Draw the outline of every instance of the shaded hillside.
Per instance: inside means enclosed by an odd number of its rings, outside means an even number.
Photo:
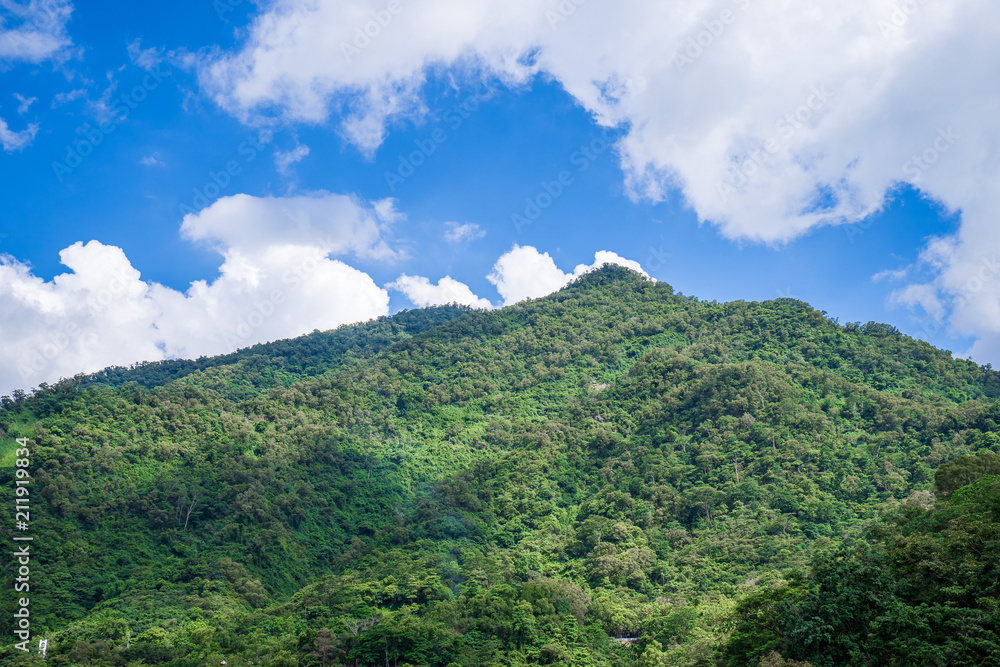
[[[14,436],[31,438],[35,507],[32,523],[40,563],[32,621],[54,638],[50,664],[200,664],[226,656],[227,664],[474,665],[499,664],[757,664],[765,647],[806,658],[806,650],[780,633],[748,650],[733,633],[751,602],[773,590],[805,590],[796,579],[812,571],[813,560],[878,539],[866,531],[917,497],[928,506],[936,468],[963,455],[1000,448],[1000,375],[877,324],[840,326],[800,301],[704,303],[610,265],[548,297],[490,312],[435,308],[210,359],[117,369],[4,402],[3,493],[13,488]],[[636,648],[612,643],[608,636],[639,636]]]

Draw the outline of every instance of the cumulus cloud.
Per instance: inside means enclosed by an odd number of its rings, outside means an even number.
[[[454,222],[446,222],[447,231],[444,236],[445,240],[450,243],[460,243],[466,241],[470,241],[485,237],[486,232],[480,229],[479,225],[470,223],[462,224]]]
[[[221,105],[244,119],[276,111],[288,119],[314,123],[327,119],[332,106],[342,108],[340,127],[343,135],[365,153],[371,154],[384,140],[386,124],[395,117],[409,115],[421,109],[420,91],[427,66],[437,63],[450,64],[470,56],[473,66],[522,81],[531,71],[512,44],[520,43],[521,19],[533,3],[523,0],[471,3],[460,0],[444,0],[432,3],[392,3],[397,10],[390,13],[385,2],[292,1],[282,2],[255,20],[245,49],[204,64],[200,78]],[[484,61],[473,48],[473,44],[489,53]]]
[[[585,273],[606,264],[615,264],[627,267],[649,277],[637,262],[623,258],[611,251],[600,251],[595,254],[595,261],[592,265],[579,264],[572,273],[565,273],[558,268],[549,253],[541,253],[533,246],[520,246],[515,244],[511,250],[498,259],[487,279],[495,285],[506,306],[523,300],[542,297],[557,291]]]
[[[73,4],[67,0],[32,0],[23,4],[11,1],[0,2],[0,61],[23,61],[33,63],[39,63],[48,60],[63,60],[72,44],[65,27],[73,11]]]
[[[764,4],[743,0],[717,0],[701,3],[628,1],[620,3],[539,3],[526,0],[445,1],[407,4],[391,17],[378,1],[289,0],[257,18],[242,49],[207,63],[201,75],[221,104],[245,116],[270,108],[308,122],[324,121],[336,107],[348,136],[363,136],[362,148],[378,146],[389,118],[420,111],[419,91],[428,66],[464,66],[517,81],[540,70],[554,77],[603,124],[630,127],[619,148],[632,193],[656,200],[678,186],[702,218],[718,223],[726,235],[769,241],[785,241],[819,224],[862,218],[881,205],[883,191],[895,181],[934,182],[933,175],[901,166],[937,139],[937,133],[996,126],[985,97],[996,99],[979,84],[1000,65],[986,15],[1000,18],[1000,9],[979,0],[938,3],[915,2],[908,15],[893,0]],[[969,161],[977,152],[970,147],[948,146]],[[976,75],[961,63],[977,62]]]
[[[442,278],[437,285],[432,284],[428,278],[417,276],[410,276],[403,274],[395,281],[386,285],[386,289],[396,290],[404,293],[410,301],[419,307],[448,304],[453,303],[483,309],[492,309],[492,305],[488,300],[477,297],[466,284],[455,280],[449,276]]]
[[[35,137],[39,128],[37,124],[33,123],[28,125],[24,130],[18,131],[11,130],[4,119],[0,117],[0,143],[5,151],[10,152],[22,150],[31,144]]]
[[[185,216],[182,232],[187,239],[211,244],[223,257],[217,279],[195,281],[184,293],[143,279],[120,248],[93,241],[71,245],[59,254],[68,271],[48,282],[32,274],[30,267],[10,257],[0,258],[0,307],[6,323],[0,336],[0,391],[24,388],[112,365],[169,358],[219,354],[257,343],[388,315],[388,293],[364,273],[337,259],[335,255],[388,259],[397,257],[382,237],[387,212],[395,212],[382,201],[376,206],[326,192],[285,199],[238,196],[221,199],[201,212]]]
[[[885,206],[885,193],[905,182],[962,215],[962,229],[948,243],[934,286],[954,311],[953,327],[977,335],[1000,335],[1000,316],[975,322],[997,309],[996,290],[985,287],[964,301],[964,285],[981,265],[981,248],[1000,246],[1000,191],[995,186],[1000,174],[1000,132],[1000,89],[988,83],[1000,79],[1000,49],[995,48],[995,26],[1000,20],[1000,5],[983,0],[827,0],[767,3],[748,0],[580,2],[505,0],[413,2],[389,17],[381,0],[285,0],[264,11],[249,28],[242,47],[204,64],[201,79],[221,105],[243,118],[269,112],[308,122],[323,122],[335,114],[343,135],[371,154],[383,140],[390,120],[422,113],[421,89],[428,68],[451,68],[517,83],[541,72],[563,86],[603,126],[627,129],[617,147],[628,191],[636,198],[659,201],[677,190],[703,221],[712,222],[726,237],[781,244],[822,225],[858,222]]]
[[[509,305],[523,300],[544,296],[560,289],[569,283],[573,276],[562,272],[548,253],[539,253],[537,249],[531,246],[520,246],[515,244],[513,249],[498,259],[487,279],[496,286],[498,292],[504,300],[504,305]]]
[[[351,254],[370,259],[394,259],[400,256],[390,248],[382,236],[400,217],[391,198],[367,205],[352,197],[320,191],[312,194],[288,197],[255,197],[243,194],[222,198],[200,212],[186,215],[181,226],[181,235],[188,240],[208,243],[224,253],[231,248],[258,253],[279,244],[301,247],[315,247],[328,254]]]

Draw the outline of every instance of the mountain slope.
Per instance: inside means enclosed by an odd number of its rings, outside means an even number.
[[[648,664],[713,664],[729,634],[730,616],[744,598],[807,571],[814,557],[867,538],[866,527],[929,488],[939,465],[979,450],[998,450],[1000,375],[876,324],[840,326],[800,301],[704,303],[619,267],[606,266],[552,296],[491,312],[435,308],[219,358],[114,370],[4,402],[4,463],[11,465],[15,436],[33,439],[33,533],[41,567],[32,608],[33,627],[54,637],[49,662],[68,664],[199,664],[225,654],[228,664],[376,664],[388,659],[415,664],[629,664],[648,654]],[[610,643],[607,636],[642,636],[638,650]],[[11,468],[5,467],[3,493],[13,488]]]

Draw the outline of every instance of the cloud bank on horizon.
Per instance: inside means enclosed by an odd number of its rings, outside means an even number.
[[[970,353],[982,358],[1000,357],[1000,282],[982,280],[1000,243],[1000,189],[994,187],[1000,177],[1000,91],[989,83],[1000,79],[1000,51],[994,48],[1000,5],[983,0],[820,0],[816,2],[729,0],[699,2],[478,0],[393,1],[280,0],[255,20],[242,47],[208,62],[201,71],[202,82],[222,106],[245,120],[276,114],[307,123],[324,123],[336,114],[341,133],[364,153],[372,154],[385,139],[390,122],[422,115],[421,88],[433,68],[461,71],[474,78],[497,78],[514,86],[540,73],[554,78],[603,126],[627,128],[618,146],[628,191],[637,199],[661,200],[677,190],[702,221],[711,222],[728,238],[783,244],[821,225],[855,223],[880,210],[899,184],[910,184],[963,218],[958,233],[929,242],[920,262],[937,276],[920,290],[901,285],[894,298],[901,305],[941,303],[930,310],[938,316],[947,311],[954,329],[980,338]]]
[[[418,307],[454,303],[488,310],[495,306],[487,299],[476,296],[468,286],[447,276],[434,285],[427,278],[405,275],[381,288],[370,276],[333,256],[386,260],[398,256],[387,241],[393,223],[403,218],[390,200],[366,204],[348,196],[321,192],[285,198],[260,198],[243,195],[222,198],[199,213],[186,215],[181,230],[187,240],[212,246],[224,258],[215,281],[195,281],[185,293],[143,279],[120,248],[93,241],[75,244],[60,252],[61,261],[70,271],[46,281],[33,275],[30,266],[0,255],[0,311],[19,326],[0,339],[0,394],[115,365],[220,354],[248,346],[389,315],[389,290],[400,290]],[[497,260],[490,278],[507,304],[555,292],[586,271],[607,263],[620,264],[644,273],[638,264],[606,251],[597,252],[594,265],[579,265],[571,275],[561,272],[547,253],[518,245]]]

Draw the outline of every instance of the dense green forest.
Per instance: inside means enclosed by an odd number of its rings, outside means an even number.
[[[32,653],[17,650],[12,632],[5,633],[0,664],[38,665],[37,638],[49,638],[48,665],[129,665],[413,666],[560,665],[681,666],[1000,665],[1000,374],[874,323],[841,325],[801,301],[782,299],[761,303],[700,301],[620,267],[605,266],[549,297],[491,311],[436,307],[207,359],[118,367],[1,399],[0,492],[10,516],[3,527],[11,545],[19,437],[30,449],[32,564],[30,590]],[[17,562],[4,559],[4,616],[14,618]]]

